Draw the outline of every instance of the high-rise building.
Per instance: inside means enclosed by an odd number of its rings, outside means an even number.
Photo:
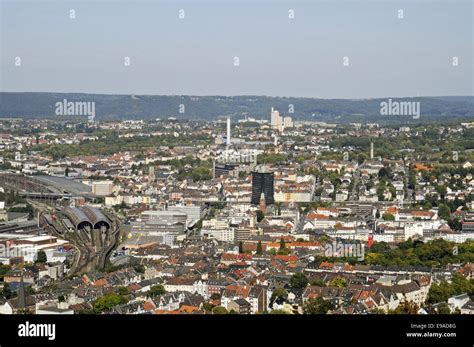
[[[281,128],[282,124],[282,118],[279,113],[279,111],[275,110],[272,106],[271,113],[271,127],[277,130],[278,130]]]
[[[291,117],[287,116],[288,117],[284,117],[283,122],[283,127],[286,128],[292,128],[293,126],[293,122]]]
[[[265,204],[268,205],[274,204],[274,174],[271,172],[267,172],[263,170],[252,173],[252,192],[251,203],[255,205],[259,205],[262,194],[262,192],[265,199]]]
[[[272,107],[271,112],[271,125],[272,129],[281,132],[286,128],[290,128],[293,127],[293,123],[292,118],[288,116],[284,117],[280,116],[280,113]]]

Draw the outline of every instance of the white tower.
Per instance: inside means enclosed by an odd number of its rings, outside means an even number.
[[[226,145],[229,146],[230,146],[231,142],[231,130],[230,117],[228,117],[227,120],[227,132]]]
[[[370,159],[373,160],[374,158],[374,146],[373,141],[371,141],[370,146]]]

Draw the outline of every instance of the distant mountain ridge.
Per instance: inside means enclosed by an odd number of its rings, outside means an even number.
[[[421,108],[421,119],[414,119],[410,116],[381,116],[379,104],[389,98],[359,99],[329,99],[257,96],[215,96],[117,95],[74,93],[26,92],[0,92],[0,118],[56,118],[55,105],[65,99],[72,102],[95,102],[96,120],[150,119],[174,117],[178,119],[195,119],[212,120],[222,116],[230,116],[235,119],[242,118],[246,115],[259,119],[269,119],[271,107],[279,110],[282,115],[289,115],[298,120],[328,121],[340,123],[363,122],[375,122],[385,124],[391,124],[469,120],[474,119],[474,96],[421,97],[409,98],[391,98],[395,101],[419,101]],[[292,104],[295,113],[289,113]]]

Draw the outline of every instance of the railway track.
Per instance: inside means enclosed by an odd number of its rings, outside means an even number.
[[[101,230],[93,230],[89,231],[81,230],[70,232],[66,225],[62,224],[62,217],[47,220],[43,214],[48,213],[54,215],[62,215],[55,208],[43,203],[35,201],[28,201],[39,213],[40,222],[49,233],[61,238],[68,240],[74,248],[74,257],[68,273],[70,275],[79,274],[92,271],[98,269],[104,268],[111,253],[118,245],[120,234],[120,223],[115,216],[107,216],[112,222],[112,228],[103,236]]]

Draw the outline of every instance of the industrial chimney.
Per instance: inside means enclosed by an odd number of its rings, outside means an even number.
[[[230,146],[231,142],[231,130],[230,121],[230,117],[228,117],[227,120],[227,130],[226,145],[229,146]]]

